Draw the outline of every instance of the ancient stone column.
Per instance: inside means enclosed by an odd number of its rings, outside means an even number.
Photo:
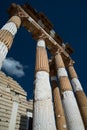
[[[33,130],[56,130],[56,128],[54,116],[53,106],[52,99],[52,95],[51,88],[49,80],[49,71],[48,60],[46,51],[45,46],[45,41],[43,39],[39,39],[37,43],[36,58],[36,65],[35,72],[36,70],[35,79],[36,77],[35,82],[34,99],[34,106],[33,123]]]
[[[86,130],[87,130],[87,99],[82,87],[77,75],[72,62],[69,63],[67,69],[68,67],[69,74],[71,78],[71,81],[73,89],[74,90],[78,105],[82,116],[85,127]]]
[[[62,58],[60,53],[58,52],[55,56],[55,60],[57,71],[58,78],[60,83],[60,87],[62,95],[62,101],[65,113],[67,124],[68,129],[71,130],[85,130],[84,127],[83,123],[79,110],[76,100],[74,96],[70,82],[68,78],[67,72],[64,65]]]
[[[57,79],[55,69],[55,65],[50,65],[50,71],[51,81],[53,93],[54,105],[54,109],[55,113],[56,121],[57,130],[67,130],[67,128],[65,116],[62,104],[60,93],[57,83]]]
[[[7,54],[9,49],[10,49],[11,45],[12,45],[13,39],[17,31],[17,27],[18,29],[21,23],[21,21],[19,17],[18,16],[14,16],[12,17],[11,17],[9,21],[1,28],[0,33],[0,69],[2,66],[2,64]]]

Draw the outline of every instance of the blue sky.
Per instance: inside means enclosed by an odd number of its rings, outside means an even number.
[[[61,36],[65,43],[68,42],[69,42],[74,49],[75,52],[74,53],[72,56],[73,60],[75,60],[75,68],[78,75],[81,83],[87,95],[87,87],[86,89],[87,83],[87,64],[86,60],[87,54],[87,1],[85,0],[72,0],[74,1],[64,0],[59,1],[57,0],[11,0],[5,1],[7,0],[1,0],[0,3],[0,28],[6,23],[8,19],[8,15],[6,11],[9,7],[11,3],[23,4],[27,2],[34,8],[38,11],[44,12],[45,14],[50,20],[53,23],[55,31]],[[35,57],[36,49],[36,41],[33,40],[31,34],[26,31],[23,27],[21,27],[15,37],[12,47],[7,56],[7,64],[10,59],[11,64],[15,64],[15,68],[20,70],[18,73],[17,71],[15,75],[10,69],[10,75],[21,84],[22,87],[26,90],[28,94],[28,98],[32,98],[33,97],[33,93],[34,83],[33,85],[34,79]],[[21,76],[17,76],[21,74]],[[9,70],[4,70],[7,71]]]

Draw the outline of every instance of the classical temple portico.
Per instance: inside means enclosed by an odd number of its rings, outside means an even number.
[[[16,4],[12,4],[9,9],[8,12],[11,18],[10,19],[1,29],[0,32],[0,69],[2,66],[2,64],[7,55],[8,51],[11,47],[13,40],[14,37],[17,32],[17,30],[20,26],[20,25],[27,29],[31,33],[37,44],[36,47],[36,56],[35,73],[35,77],[33,107],[33,114],[31,115],[30,116],[28,112],[27,115],[27,125],[26,129],[28,130],[29,126],[29,118],[33,116],[33,124],[32,129],[35,130],[87,130],[87,99],[83,89],[78,79],[77,75],[73,66],[73,61],[70,55],[73,53],[73,50],[69,44],[68,45],[63,42],[62,38],[54,31],[53,26],[52,24],[44,14],[36,12],[30,5],[26,4],[22,6]],[[9,126],[9,130],[15,130],[15,124],[18,107],[14,102],[13,107],[13,109],[11,119]],[[49,62],[46,47],[47,47],[52,56],[51,63],[51,65]],[[71,78],[71,84],[70,82],[67,71],[65,67],[67,67],[69,74]],[[12,123],[14,118],[14,123],[13,127],[11,127]],[[14,114],[15,107],[16,105],[16,110]],[[50,78],[51,80],[51,85],[50,82]],[[52,84],[52,89],[51,87]],[[52,95],[53,92],[53,97]]]

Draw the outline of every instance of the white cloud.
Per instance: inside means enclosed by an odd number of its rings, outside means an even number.
[[[8,74],[12,76],[12,75],[18,77],[19,78],[25,75],[24,68],[26,67],[24,66],[18,61],[17,61],[11,57],[10,58],[6,58],[4,61],[2,68],[2,69],[8,73]]]

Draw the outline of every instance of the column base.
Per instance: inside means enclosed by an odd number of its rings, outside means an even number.
[[[43,100],[41,101],[35,101],[34,104],[34,111],[33,126],[33,130],[56,130],[56,128],[54,116],[53,107],[52,108],[53,105],[51,100],[49,99],[44,101]]]
[[[67,91],[63,92],[63,100],[62,100],[64,108],[66,118],[67,124],[69,130],[85,130],[81,116],[80,111],[79,113],[79,108],[78,108],[76,100],[72,91]]]

